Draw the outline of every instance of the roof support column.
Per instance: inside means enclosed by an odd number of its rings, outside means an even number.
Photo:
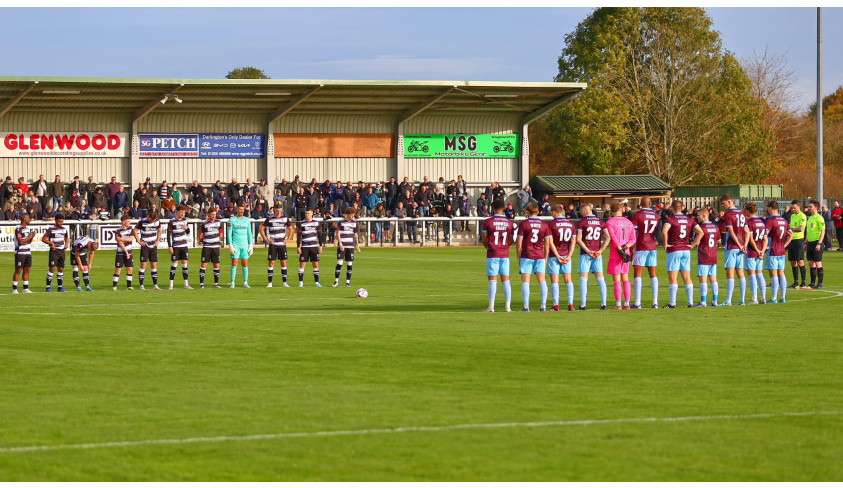
[[[409,109],[400,116],[396,125],[395,142],[396,180],[401,182],[406,175],[404,151],[404,123],[421,113],[428,108],[449,94],[458,87],[454,86],[447,89],[421,104]]]
[[[324,85],[321,84],[316,86],[279,108],[269,115],[267,119],[266,140],[266,147],[265,170],[267,185],[272,185],[274,196],[274,185],[276,184],[277,174],[275,162],[274,131],[273,126],[279,120],[308,98],[320,90]]]
[[[145,117],[160,105],[163,105],[161,99],[157,98],[140,109],[133,115],[131,126],[130,141],[130,166],[129,170],[130,192],[133,192],[139,184],[143,182],[141,172],[138,131],[138,122]],[[167,94],[176,94],[184,87],[184,83],[173,87],[165,94],[160,95],[163,97]]]

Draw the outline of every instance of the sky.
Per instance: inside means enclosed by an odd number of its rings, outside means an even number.
[[[562,49],[563,39],[593,8],[546,8],[190,8],[107,9],[101,8],[0,8],[0,76],[67,76],[149,78],[221,78],[235,66],[252,65],[262,69],[273,79],[363,79],[513,81],[552,81],[557,69],[556,60]],[[715,8],[707,9],[723,39],[724,47],[743,59],[769,48],[773,54],[784,54],[797,79],[797,109],[805,108],[816,99],[816,8]],[[824,93],[828,94],[843,83],[843,40],[843,8],[824,8]]]

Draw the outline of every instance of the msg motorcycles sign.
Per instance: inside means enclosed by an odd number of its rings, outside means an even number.
[[[265,157],[265,134],[139,134],[139,149],[141,158],[256,158]]]
[[[404,134],[404,158],[515,158],[520,156],[519,136],[515,134]]]
[[[0,157],[129,157],[128,133],[88,132],[24,132],[10,133],[0,133],[2,140],[0,147]]]

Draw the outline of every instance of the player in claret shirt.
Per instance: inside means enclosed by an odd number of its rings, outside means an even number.
[[[777,201],[771,200],[767,205],[766,211],[768,216],[766,223],[768,231],[768,250],[765,265],[770,274],[771,286],[771,304],[777,303],[778,290],[782,293],[780,303],[785,303],[787,285],[785,273],[785,253],[793,238],[793,232],[788,221],[779,214],[779,206]]]
[[[768,243],[767,235],[768,231],[765,223],[763,219],[757,217],[757,204],[750,202],[744,206],[747,217],[747,227],[749,231],[750,240],[747,248],[746,269],[749,275],[750,288],[752,295],[752,300],[749,304],[764,304],[766,295],[766,284],[763,271],[764,269],[764,256]],[[759,300],[759,291],[760,293],[760,303]]]
[[[736,272],[739,279],[741,297],[739,305],[744,305],[746,282],[744,275],[744,261],[750,236],[746,224],[747,219],[745,214],[734,205],[731,195],[725,194],[720,199],[724,212],[722,216],[727,235],[726,249],[724,253],[724,266],[727,276],[727,299],[723,306],[731,306],[734,289],[734,280]]]
[[[718,259],[717,248],[721,235],[720,227],[709,220],[710,214],[707,208],[701,208],[697,214],[697,221],[702,232],[701,236],[695,236],[695,242],[698,242],[698,256],[697,260],[698,266],[698,277],[700,284],[700,289],[701,299],[697,307],[707,307],[708,288],[710,281],[712,294],[712,306],[718,307],[718,299],[719,287],[717,279],[717,264]]]
[[[566,284],[569,311],[574,311],[574,287],[571,274],[572,264],[572,258],[576,244],[576,226],[565,217],[565,212],[562,206],[554,203],[551,207],[551,214],[555,219],[549,223],[552,237],[549,251],[552,255],[548,255],[548,271],[551,281],[551,294],[553,302],[553,310],[558,312],[560,299],[559,282],[559,275],[561,274]]]
[[[547,285],[545,280],[546,260],[549,250],[549,242],[551,238],[550,229],[546,223],[538,219],[538,206],[531,204],[524,208],[528,218],[521,223],[518,228],[516,245],[519,257],[519,269],[522,279],[522,297],[524,305],[522,312],[529,312],[530,284],[531,275],[535,274],[540,287],[541,299],[541,311],[546,311]]]
[[[509,250],[514,237],[514,223],[503,214],[505,206],[503,200],[495,200],[492,204],[494,215],[483,222],[482,229],[482,238],[483,244],[487,251],[486,266],[486,273],[489,285],[488,295],[489,299],[489,306],[484,312],[494,312],[495,299],[497,286],[497,278],[500,274],[505,300],[505,311],[510,313],[511,294]]]
[[[577,226],[577,243],[580,248],[580,253],[578,267],[578,272],[580,276],[580,291],[581,305],[578,310],[585,311],[586,307],[588,276],[589,272],[593,273],[598,284],[601,298],[601,310],[606,310],[606,286],[603,274],[603,267],[602,254],[610,242],[610,238],[605,229],[605,224],[601,219],[592,214],[592,205],[587,203],[580,206],[583,216]]]
[[[618,203],[613,203],[609,206],[613,217],[607,221],[606,226],[611,242],[611,249],[607,272],[613,276],[614,295],[616,300],[616,309],[631,309],[629,304],[631,293],[631,287],[629,281],[629,264],[631,260],[631,248],[636,243],[635,226],[623,216],[623,206]],[[623,307],[621,297],[623,293]]]
[[[641,202],[642,208],[634,214],[631,220],[636,229],[636,241],[632,264],[634,273],[634,290],[635,302],[631,308],[636,309],[641,307],[642,280],[643,270],[647,267],[650,277],[653,302],[652,308],[658,308],[659,284],[657,274],[657,251],[658,243],[656,239],[656,232],[660,219],[659,215],[651,208],[651,197],[642,197]]]
[[[671,206],[673,214],[664,224],[662,232],[667,256],[666,263],[669,279],[669,303],[664,308],[675,309],[678,289],[678,276],[681,271],[687,297],[688,308],[694,307],[693,292],[693,284],[690,276],[691,264],[690,250],[697,246],[701,240],[703,233],[701,228],[689,217],[681,212],[684,210],[684,204],[678,200],[674,200]],[[689,244],[692,232],[696,232],[697,236],[693,244]]]

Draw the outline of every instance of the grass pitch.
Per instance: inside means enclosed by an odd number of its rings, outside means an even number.
[[[826,291],[789,291],[787,305],[667,310],[504,313],[500,289],[496,314],[478,313],[487,306],[484,251],[477,248],[366,249],[357,256],[351,288],[332,288],[335,250],[323,254],[323,288],[316,290],[308,267],[304,288],[280,289],[280,265],[276,265],[275,289],[266,289],[265,250],[257,249],[250,266],[252,288],[127,292],[122,276],[119,292],[111,292],[113,253],[98,253],[92,274],[95,293],[44,294],[46,253],[35,253],[31,296],[9,296],[13,255],[2,254],[4,318],[0,330],[0,480],[536,480],[783,480],[840,481],[843,477],[843,292],[843,253],[826,253]],[[198,286],[198,252],[191,252],[191,284]],[[513,288],[513,310],[522,308],[517,276]],[[592,309],[600,300],[592,279],[588,299]],[[662,303],[667,303],[667,276],[661,275]],[[161,263],[161,283],[167,285],[169,263]],[[358,287],[369,289],[369,299],[353,298]],[[538,287],[533,283],[532,308],[537,311]],[[290,260],[291,284],[296,285],[295,263]],[[222,282],[228,282],[228,264],[222,264]],[[64,286],[73,289],[69,268]]]

